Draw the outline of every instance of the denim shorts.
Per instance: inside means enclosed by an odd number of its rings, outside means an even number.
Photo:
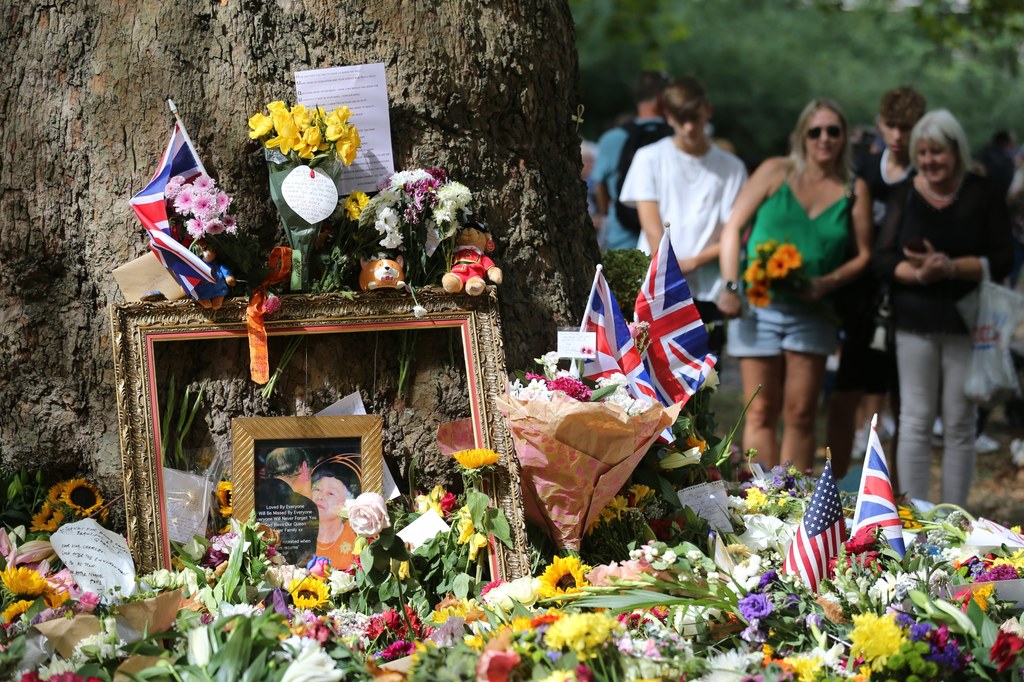
[[[762,308],[745,308],[743,316],[728,323],[728,354],[735,357],[768,357],[780,355],[785,351],[822,355],[829,355],[836,350],[838,330],[836,326],[821,315],[798,304],[774,303]]]

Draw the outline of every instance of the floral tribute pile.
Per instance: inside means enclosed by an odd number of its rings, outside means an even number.
[[[348,502],[346,513],[358,537],[353,566],[341,571],[319,556],[303,566],[288,565],[277,550],[278,533],[257,523],[230,520],[230,484],[217,488],[221,517],[210,524],[214,534],[179,548],[172,568],[137,577],[137,590],[129,597],[84,591],[53,551],[49,537],[60,526],[88,517],[103,521],[107,501],[81,478],[51,486],[38,475],[14,474],[0,482],[0,621],[0,679],[35,680],[456,680],[627,681],[654,680],[1011,680],[1024,670],[1024,627],[1016,594],[1024,574],[1024,536],[946,507],[930,515],[901,506],[907,552],[901,557],[876,530],[863,530],[845,540],[815,592],[783,569],[785,553],[800,524],[816,481],[791,468],[778,467],[756,479],[727,457],[729,436],[716,436],[709,383],[685,408],[673,426],[676,444],[653,446],[585,531],[577,552],[540,542],[532,549],[532,574],[506,580],[492,578],[486,564],[493,543],[511,543],[508,523],[480,485],[499,456],[488,449],[455,452],[451,466],[463,479],[460,489],[433,488],[387,502],[370,492]],[[678,491],[722,477],[727,492],[725,513],[733,531],[712,530],[707,521],[679,503]],[[419,545],[408,545],[398,533],[428,514],[449,527]],[[543,392],[580,387],[538,375],[513,390]],[[847,497],[842,506],[850,517],[857,500]],[[544,538],[543,530],[529,529],[530,538]]]

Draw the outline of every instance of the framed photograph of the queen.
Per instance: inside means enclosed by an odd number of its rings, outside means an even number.
[[[305,565],[314,554],[329,559],[333,567],[346,570],[354,560],[353,547],[356,537],[346,519],[345,502],[364,492],[382,492],[383,469],[382,442],[382,421],[380,416],[362,416],[235,418],[232,422],[234,488],[233,499],[233,517],[245,520],[254,510],[256,520],[280,533],[279,550],[290,564]]]

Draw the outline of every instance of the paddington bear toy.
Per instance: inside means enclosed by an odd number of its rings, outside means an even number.
[[[477,222],[469,222],[462,227],[456,237],[456,247],[453,254],[451,270],[442,277],[442,286],[446,292],[455,293],[465,290],[468,295],[477,296],[485,291],[487,280],[499,286],[502,281],[502,272],[486,254],[494,250],[494,243],[490,235],[482,224]]]
[[[202,258],[210,267],[211,273],[216,281],[212,283],[203,282],[196,286],[195,291],[196,298],[202,307],[215,310],[220,308],[230,287],[235,285],[236,279],[228,268],[220,263],[216,262],[217,254],[209,244],[203,240],[200,244]]]

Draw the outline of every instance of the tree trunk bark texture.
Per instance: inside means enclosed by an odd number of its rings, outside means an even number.
[[[173,126],[164,99],[174,98],[204,163],[232,196],[242,229],[256,231],[265,247],[284,242],[270,198],[264,162],[247,135],[247,118],[274,99],[294,100],[294,70],[376,62],[386,65],[396,166],[403,168],[440,166],[474,191],[477,209],[499,242],[495,258],[507,275],[499,291],[508,366],[523,367],[553,345],[556,327],[577,325],[598,253],[586,212],[576,128],[577,68],[572,19],[566,0],[353,0],[341,3],[322,0],[214,0],[182,2],[60,1],[8,3],[0,33],[3,58],[0,142],[0,339],[0,465],[85,471],[113,492],[121,486],[119,445],[107,308],[121,299],[110,270],[146,252],[146,237],[127,202],[149,180]],[[226,391],[210,403],[243,410],[247,392]]]

